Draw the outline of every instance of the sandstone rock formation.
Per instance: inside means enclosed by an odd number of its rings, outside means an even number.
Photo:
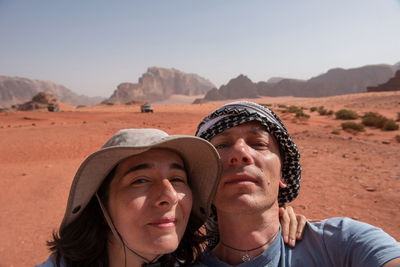
[[[132,101],[156,101],[166,99],[174,94],[178,94],[190,96],[204,94],[215,87],[211,82],[195,74],[188,74],[175,69],[171,69],[155,67],[150,67],[139,79],[138,83],[130,83],[126,82],[119,85],[110,98],[104,101],[106,103],[112,103],[117,104],[126,103]]]
[[[400,70],[398,70],[395,75],[396,76],[392,78],[388,81],[387,82],[374,87],[368,87],[367,90],[369,92],[373,92],[392,91],[400,91]]]
[[[23,103],[32,99],[32,97],[41,92],[48,92],[62,102],[72,106],[83,105],[93,105],[101,102],[104,98],[96,97],[90,97],[82,95],[78,95],[67,88],[49,81],[34,80],[20,77],[16,77],[0,76],[0,107],[10,107],[11,105]]]
[[[50,106],[54,107],[58,107],[57,100],[51,94],[43,92],[40,92],[32,98],[32,100],[22,104],[18,104],[11,106],[17,110],[22,111],[34,110],[41,109],[45,109],[47,110]]]
[[[400,69],[400,64],[394,65],[373,65],[350,69],[344,69],[338,68],[332,69],[325,73],[307,80],[285,79],[276,78],[267,82],[262,82],[254,83],[245,76],[241,75],[237,78],[233,79],[226,85],[221,86],[218,90],[209,91],[206,95],[203,100],[198,99],[193,103],[201,103],[206,101],[232,99],[245,98],[254,98],[260,96],[284,96],[307,97],[321,97],[357,93],[366,91],[367,86],[374,86],[387,80],[393,76],[395,70]]]

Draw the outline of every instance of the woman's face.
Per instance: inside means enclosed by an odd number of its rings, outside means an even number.
[[[185,231],[192,205],[192,194],[188,184],[188,177],[182,160],[178,154],[168,150],[157,149],[159,150],[151,150],[124,160],[117,167],[115,175],[111,182],[109,190],[108,209],[117,230],[121,235],[125,243],[128,247],[141,255],[150,259],[159,254],[164,254],[172,252],[176,249]]]

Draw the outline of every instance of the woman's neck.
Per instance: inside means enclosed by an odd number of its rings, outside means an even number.
[[[109,241],[108,244],[108,254],[109,266],[112,267],[141,267],[144,262],[145,264],[145,261],[138,256],[136,255],[127,248],[123,249],[125,248],[118,242],[114,239],[113,241]],[[155,254],[151,259],[155,258],[156,256]]]

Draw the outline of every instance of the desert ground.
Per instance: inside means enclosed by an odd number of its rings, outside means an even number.
[[[175,100],[175,104],[160,103],[154,106],[154,113],[141,113],[138,105],[101,105],[76,109],[62,104],[60,112],[35,111],[21,112],[0,112],[0,187],[3,191],[0,195],[0,267],[17,266],[32,266],[45,260],[49,254],[45,241],[51,238],[51,233],[59,227],[65,208],[71,182],[81,162],[90,154],[100,148],[107,139],[121,128],[159,128],[171,134],[194,134],[198,123],[204,116],[222,104],[229,101],[200,104],[185,104]],[[360,114],[369,111],[378,112],[389,118],[396,119],[400,108],[400,92],[368,93],[322,98],[302,98],[286,97],[253,99],[253,101],[264,104],[272,104],[272,107],[283,120],[300,150],[303,171],[300,194],[298,198],[291,204],[297,213],[301,213],[311,219],[322,219],[330,217],[345,216],[378,226],[400,241],[400,143],[396,141],[395,136],[400,135],[400,131],[383,131],[379,129],[367,128],[365,132],[354,134],[342,131],[340,125],[343,121],[306,110],[304,111],[312,116],[307,120],[298,120],[291,114],[281,112],[277,104],[295,105],[304,107],[321,106],[336,111],[342,108],[355,110]],[[333,134],[332,130],[338,130],[339,134]]]

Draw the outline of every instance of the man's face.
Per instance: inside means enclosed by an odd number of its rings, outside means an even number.
[[[249,122],[225,130],[211,139],[211,142],[216,148],[220,154],[223,168],[221,179],[217,189],[214,204],[219,212],[240,212],[238,211],[250,212],[266,209],[277,203],[277,198],[280,186],[285,187],[281,180],[281,162],[279,148],[275,138],[265,130],[265,128],[258,122]]]

